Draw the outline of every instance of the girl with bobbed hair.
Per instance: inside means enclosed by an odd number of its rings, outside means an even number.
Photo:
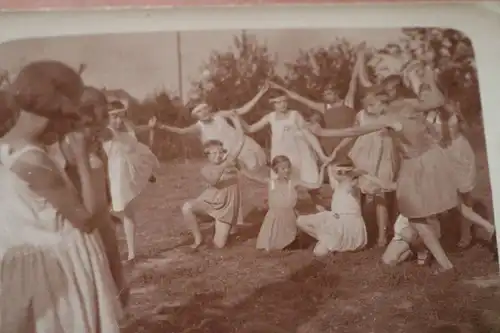
[[[121,314],[121,308],[102,242],[96,227],[97,200],[92,181],[86,137],[81,131],[77,130],[80,118],[77,112],[84,86],[80,76],[72,69],[63,63],[49,60],[30,63],[22,69],[10,87],[13,104],[8,103],[9,98],[7,92],[4,100],[0,99],[1,124],[0,157],[2,183],[1,196],[1,209],[4,214],[2,238],[10,239],[10,242],[1,242],[0,289],[0,332],[68,333],[79,332],[96,333],[100,332],[119,333],[118,319]],[[77,171],[80,187],[78,192],[67,175],[47,152],[46,146],[59,140],[65,142],[64,154],[71,154]]]

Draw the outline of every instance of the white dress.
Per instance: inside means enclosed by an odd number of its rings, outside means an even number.
[[[313,236],[319,241],[317,242],[332,252],[342,252],[359,250],[366,246],[367,242],[367,233],[364,219],[363,219],[359,200],[360,192],[351,180],[347,180],[341,182],[336,185],[332,199],[331,206],[331,210],[309,215],[303,215],[298,218],[298,224],[306,225],[306,229],[314,229]]]
[[[276,112],[269,114],[269,120],[271,127],[272,134],[271,151],[271,160],[275,157],[281,155],[287,156],[290,160],[292,165],[292,177],[307,183],[316,183],[318,179],[319,174],[316,156],[314,151],[305,137],[304,131],[299,125],[302,116],[296,111],[289,111],[285,119],[277,119]]]
[[[1,172],[2,182],[0,207],[4,217],[2,224],[4,228],[0,234],[0,332],[31,333],[119,333],[118,319],[122,315],[115,286],[98,232],[84,233],[77,229],[57,211],[55,207],[43,197],[32,191],[29,185],[10,170],[14,162],[22,158],[23,153],[33,150],[43,151],[36,146],[28,146],[12,154],[6,145],[1,146],[0,155],[3,166]],[[59,172],[68,191],[74,190],[65,173]]]
[[[206,122],[198,121],[198,125],[200,129],[202,144],[210,140],[217,140],[221,142],[227,150],[235,150],[238,143],[238,135],[236,129],[228,123],[224,117],[215,115],[210,122]],[[246,136],[244,138],[245,141],[238,159],[241,165],[248,170],[255,170],[265,165],[266,163],[266,154],[260,145],[250,137]]]
[[[128,204],[134,199],[145,189],[154,170],[159,167],[159,161],[147,146],[139,142],[133,133],[126,131],[120,132],[109,128],[113,134],[113,139],[103,142],[103,147],[108,159],[108,172],[112,209],[115,213],[124,211]]]

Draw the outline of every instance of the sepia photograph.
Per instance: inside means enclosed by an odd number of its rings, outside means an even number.
[[[499,332],[498,293],[473,278],[498,274],[499,266],[481,96],[473,41],[459,30],[435,27],[170,31],[49,37],[14,40],[0,45],[0,210],[6,217],[0,236],[0,333],[240,333]]]

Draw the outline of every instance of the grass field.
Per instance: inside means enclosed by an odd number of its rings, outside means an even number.
[[[180,333],[225,332],[254,333],[330,332],[341,333],[399,332],[410,333],[439,332],[500,332],[500,284],[495,280],[491,284],[467,283],[471,278],[498,273],[498,266],[485,248],[477,245],[463,252],[456,251],[453,246],[457,239],[457,219],[444,221],[444,229],[448,230],[446,246],[459,272],[458,277],[432,276],[429,268],[421,268],[410,262],[393,270],[379,265],[381,250],[371,249],[356,253],[336,254],[321,260],[314,260],[311,248],[266,255],[255,250],[255,240],[264,212],[266,187],[249,182],[245,182],[246,221],[254,224],[234,234],[227,249],[219,250],[209,249],[190,254],[185,247],[192,239],[182,224],[180,207],[184,201],[198,195],[203,186],[199,174],[200,162],[184,163],[170,163],[163,165],[156,184],[151,186],[141,198],[138,227],[138,248],[139,262],[127,272],[132,288],[131,302],[128,317],[123,324],[123,332]],[[478,154],[481,181],[474,195],[491,210],[485,154]],[[210,222],[204,225],[207,238],[211,236],[212,230]],[[373,229],[373,221],[368,221],[369,230]]]

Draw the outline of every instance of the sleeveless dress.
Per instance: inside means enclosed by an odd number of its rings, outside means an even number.
[[[31,190],[30,185],[10,171],[10,167],[27,152],[33,150],[44,152],[41,148],[30,146],[13,153],[5,145],[0,148],[1,161],[7,171],[3,173],[1,210],[4,214],[4,232],[2,238],[0,256],[1,260],[0,273],[0,332],[13,332],[40,333],[72,333],[77,332],[100,333],[104,332],[119,333],[118,319],[121,315],[121,309],[118,301],[116,288],[111,275],[101,239],[97,231],[84,233],[77,229],[47,200]],[[59,171],[68,191],[75,190],[64,172]],[[15,327],[20,321],[25,327]]]
[[[225,148],[231,150],[238,144],[238,135],[236,129],[228,123],[228,121],[222,116],[215,115],[210,122],[206,122],[198,121],[198,125],[201,131],[201,136],[202,144],[210,140],[217,140],[223,143]],[[267,161],[266,154],[260,145],[254,140],[248,136],[244,136],[245,141],[238,159],[241,166],[250,171],[256,170],[265,165]]]
[[[195,201],[195,208],[201,210],[219,222],[220,222],[232,225],[237,221],[240,215],[241,199],[239,183],[239,178],[237,166],[233,165],[225,168],[219,181],[216,185],[208,187]],[[219,168],[222,166],[218,165],[209,164],[203,168],[206,169]]]
[[[331,252],[339,252],[356,251],[361,249],[367,245],[367,233],[364,219],[362,215],[360,203],[360,191],[354,185],[352,180],[348,179],[338,183],[335,188],[331,203],[331,210],[309,215],[303,215],[298,218],[298,223],[306,224],[314,229],[319,244],[323,245]]]
[[[356,111],[352,108],[343,103],[336,105],[326,104],[325,109],[324,120],[326,129],[341,129],[350,127],[354,124],[356,117]],[[321,137],[320,141],[324,150],[326,154],[330,154],[339,144],[344,138],[328,137]]]
[[[269,114],[269,120],[271,127],[272,134],[271,151],[271,160],[278,155],[284,155],[290,159],[292,166],[292,174],[291,178],[299,179],[307,183],[316,183],[318,179],[319,175],[318,167],[315,153],[309,144],[305,136],[303,131],[299,126],[299,120],[300,114],[296,111],[291,110],[286,114],[286,118],[278,120],[276,112]]]
[[[108,159],[108,174],[111,200],[113,211],[118,212],[124,211],[128,204],[134,199],[145,189],[154,170],[159,167],[159,161],[147,146],[139,142],[133,133],[116,131],[110,128],[113,138],[103,143],[103,147]]]
[[[424,116],[413,109],[412,105],[403,100],[392,104],[391,116],[402,124],[402,131],[389,131],[393,138],[400,155],[400,166],[397,181],[396,197],[400,214],[410,219],[415,218],[423,218],[442,213],[457,206],[459,201],[456,182],[448,154],[438,143],[438,139],[431,134],[430,125]]]
[[[445,149],[447,152],[451,161],[452,166],[452,170],[455,175],[456,182],[460,193],[469,193],[475,188],[476,184],[477,169],[476,162],[476,156],[467,138],[461,133],[455,130],[451,137],[452,139],[450,143]],[[439,114],[435,115],[429,114],[427,120],[436,127],[439,132],[441,132],[442,120]],[[451,132],[459,126],[458,116],[454,115],[449,119],[448,124]]]
[[[349,153],[350,157],[357,169],[362,170],[382,180],[386,183],[394,182],[398,165],[398,160],[393,139],[387,132],[387,130],[380,131],[366,134],[357,138],[354,143]],[[359,126],[367,125],[377,120],[377,116],[371,115],[362,109],[357,116]]]
[[[268,196],[268,201],[269,209],[265,217],[258,236],[256,246],[257,249],[272,250],[281,250],[292,243],[295,239],[297,234],[296,215],[295,207],[297,202],[297,192],[290,180],[283,184],[274,180],[270,180]]]

